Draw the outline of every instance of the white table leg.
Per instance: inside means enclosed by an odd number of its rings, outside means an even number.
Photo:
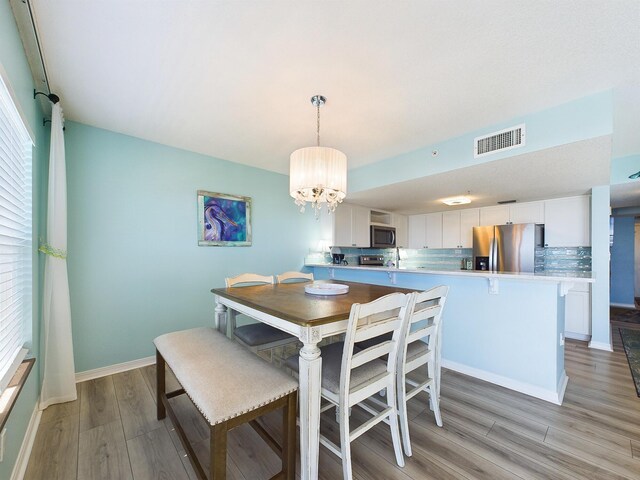
[[[303,340],[303,346],[300,352],[299,365],[300,440],[301,468],[301,480],[316,480],[318,476],[319,444],[320,416],[321,370],[322,365],[321,352],[317,345],[320,340],[320,335],[314,335],[314,331],[310,329],[308,338]]]
[[[221,327],[222,321],[221,321],[223,317],[226,318],[227,307],[221,303],[216,296],[216,304],[214,318],[214,328],[219,331]]]
[[[233,333],[236,327],[236,317],[237,313],[234,309],[228,308],[227,313],[227,322],[226,329],[227,327],[226,333],[227,337],[233,339]]]

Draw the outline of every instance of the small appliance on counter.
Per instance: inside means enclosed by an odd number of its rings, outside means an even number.
[[[473,262],[471,258],[462,258],[461,263],[461,270],[473,270]]]
[[[333,255],[332,253],[332,258],[333,264],[340,265],[345,264],[346,266],[347,262],[344,260],[345,254],[335,253]]]
[[[383,255],[359,255],[359,265],[366,266],[384,266],[384,259]]]

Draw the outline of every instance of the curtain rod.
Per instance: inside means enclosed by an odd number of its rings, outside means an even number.
[[[46,69],[42,51],[40,41],[37,30],[30,1],[28,0],[22,0],[27,6],[31,23],[42,68],[44,73],[45,81],[48,92],[49,93],[37,92],[34,89],[34,100],[38,94],[45,95],[52,103],[56,103],[60,100],[58,96],[52,93],[51,90],[48,75]]]

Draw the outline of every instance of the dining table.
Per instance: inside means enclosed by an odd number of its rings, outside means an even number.
[[[413,290],[386,286],[344,281],[317,281],[313,284],[330,283],[345,285],[349,287],[347,294],[321,295],[307,293],[305,288],[310,282],[298,282],[212,289],[216,303],[214,321],[216,329],[229,325],[227,313],[231,310],[272,326],[288,333],[298,338],[302,344],[299,357],[299,404],[301,480],[314,480],[318,478],[318,473],[322,362],[321,351],[318,345],[323,338],[344,333],[347,327],[352,304],[369,302],[388,294],[397,292],[409,293]],[[231,328],[226,328],[227,334],[232,335]]]

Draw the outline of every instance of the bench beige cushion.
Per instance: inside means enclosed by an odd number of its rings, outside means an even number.
[[[204,327],[169,333],[158,337],[154,341],[157,349],[171,369],[189,397],[211,425],[215,425],[270,403],[297,390],[298,384],[294,379],[212,328]]]

